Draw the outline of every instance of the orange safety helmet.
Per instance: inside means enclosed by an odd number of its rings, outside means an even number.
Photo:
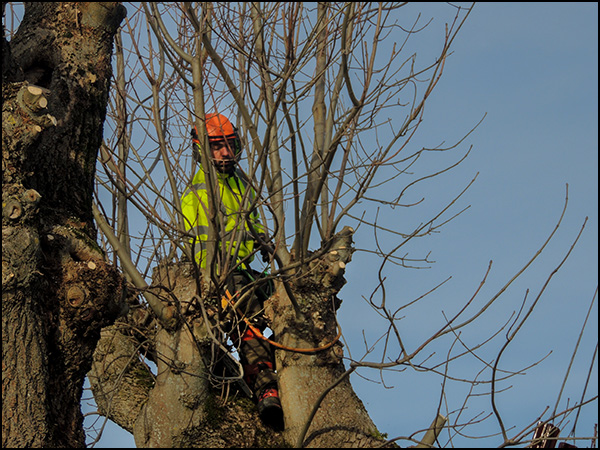
[[[223,115],[215,113],[210,113],[205,116],[205,122],[208,134],[209,141],[218,141],[227,139],[232,145],[235,155],[238,156],[241,152],[241,142],[236,127]],[[192,139],[195,144],[200,145],[197,132],[195,125],[192,134]]]

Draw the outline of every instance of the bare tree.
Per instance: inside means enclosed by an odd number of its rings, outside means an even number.
[[[474,353],[503,332],[508,336],[491,361],[480,358],[481,365],[461,382],[490,387],[491,415],[498,422],[501,446],[525,443],[532,437],[537,417],[511,437],[495,404],[497,382],[521,373],[500,370],[502,354],[538,302],[545,285],[532,303],[523,302],[523,312],[507,323],[498,323],[488,339],[473,348],[460,338],[542,252],[553,235],[514,277],[482,306],[474,306],[488,273],[472,295],[445,323],[416,345],[408,343],[398,324],[408,304],[399,304],[386,293],[385,271],[392,264],[404,267],[428,264],[427,257],[409,260],[402,252],[409,242],[430,235],[459,214],[455,205],[474,180],[468,183],[445,207],[409,230],[379,220],[377,214],[362,214],[368,208],[403,209],[418,203],[407,198],[420,184],[452,169],[468,156],[460,142],[445,148],[413,148],[411,142],[425,116],[425,105],[441,78],[453,41],[471,10],[458,8],[454,22],[448,25],[436,60],[426,65],[404,48],[423,26],[418,20],[408,30],[394,22],[402,3],[177,3],[128,5],[128,15],[116,40],[115,73],[105,142],[100,147],[96,197],[93,212],[107,257],[124,273],[129,309],[111,326],[103,328],[89,376],[99,412],[133,434],[138,447],[254,447],[276,446],[353,447],[392,446],[400,440],[432,447],[445,426],[451,442],[482,417],[466,417],[466,405],[476,393],[470,393],[449,422],[443,413],[444,388],[430,429],[414,430],[387,440],[380,434],[351,386],[348,375],[357,370],[414,370],[438,375],[443,384],[450,381],[449,364]],[[267,238],[274,250],[266,268],[268,275],[256,283],[273,282],[276,290],[265,306],[272,332],[286,429],[278,433],[262,425],[241,387],[241,372],[219,320],[225,277],[236,265],[223,254],[221,267],[202,271],[190,255],[179,202],[200,161],[211,189],[212,173],[203,118],[208,112],[220,112],[235,120],[244,139],[244,170],[258,195],[249,201],[248,211],[259,210],[269,231]],[[366,249],[381,255],[381,274],[368,301],[387,326],[380,332],[384,350],[377,359],[369,347],[361,357],[348,357],[342,344],[343,333],[336,317],[345,270],[355,251],[353,236],[358,227],[370,229],[376,238],[376,248]],[[441,153],[457,153],[452,163],[425,172],[411,173],[425,157]],[[210,229],[208,261],[216,260],[219,224],[218,203],[209,206]],[[189,131],[196,125],[203,150],[196,161],[191,153]],[[79,295],[65,296],[80,312]],[[432,357],[432,348],[448,348],[446,355]],[[382,51],[382,41],[391,39],[399,43]],[[556,411],[551,420],[566,416],[570,411]],[[574,410],[596,398],[582,398]]]

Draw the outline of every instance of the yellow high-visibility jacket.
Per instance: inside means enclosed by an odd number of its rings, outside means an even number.
[[[255,191],[247,182],[243,174],[237,170],[232,174],[217,173],[218,187],[218,197],[216,204],[223,216],[222,223],[226,229],[221,231],[219,248],[222,249],[224,244],[228,252],[234,257],[232,261],[238,263],[245,258],[249,257],[246,262],[252,262],[255,242],[250,227],[258,234],[264,233],[264,228],[260,221],[259,215],[256,208],[250,209],[254,202],[256,195]],[[203,269],[207,266],[205,244],[208,238],[208,195],[204,172],[201,167],[194,177],[191,185],[184,193],[181,200],[186,232],[187,231],[193,235],[190,241],[197,262]]]

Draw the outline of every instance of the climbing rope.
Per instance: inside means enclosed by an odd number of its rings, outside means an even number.
[[[258,338],[267,342],[274,347],[291,352],[302,353],[313,353],[325,350],[331,347],[338,341],[341,336],[341,328],[336,325],[336,328],[339,330],[336,336],[331,342],[319,347],[309,348],[299,348],[289,347],[274,341],[264,336],[260,330],[251,323],[249,319],[244,316],[242,318],[253,334]],[[226,288],[225,293],[225,297],[223,297],[222,303],[229,305],[237,312],[234,307],[235,303],[234,298]]]

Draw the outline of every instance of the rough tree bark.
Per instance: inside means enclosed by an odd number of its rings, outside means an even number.
[[[323,255],[309,263],[305,269],[291,279],[287,287],[281,284],[269,304],[272,327],[278,342],[287,348],[276,351],[279,384],[286,425],[286,440],[289,444],[321,448],[381,446],[380,434],[351,386],[342,361],[343,347],[338,340],[340,331],[336,318],[336,312],[342,302],[336,296],[345,282],[343,274],[352,254],[352,228],[346,227],[316,253]],[[316,405],[320,406],[306,431],[306,425]],[[291,295],[299,307],[299,315],[292,305]],[[321,401],[320,396],[332,386],[334,386]]]
[[[119,272],[106,263],[97,244],[91,209],[96,156],[101,141],[111,76],[111,55],[114,35],[125,13],[123,6],[113,2],[79,3],[25,3],[25,15],[17,33],[10,42],[6,41],[3,30],[2,61],[2,197],[3,205],[2,228],[2,447],[83,447],[85,443],[80,406],[83,384],[102,327],[111,324],[122,311],[125,293]]]

